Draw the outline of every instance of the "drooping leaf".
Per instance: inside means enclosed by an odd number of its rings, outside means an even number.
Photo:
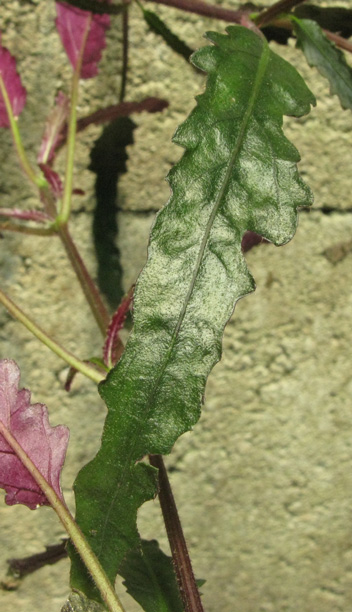
[[[183,57],[188,62],[193,50],[176,35],[170,29],[161,19],[157,14],[152,11],[144,9],[145,8],[141,6],[143,13],[144,18],[149,27],[153,32],[162,37],[168,46],[174,51]]]
[[[316,67],[321,74],[329,80],[331,93],[338,95],[342,108],[347,109],[352,109],[352,69],[347,63],[344,54],[326,37],[317,23],[311,20],[292,17],[295,32],[297,36],[297,47],[303,51],[309,65]]]
[[[179,594],[172,563],[172,559],[161,551],[159,547],[158,542],[154,540],[150,541],[142,540],[141,546],[136,549],[129,552],[126,559],[123,562],[119,572],[124,579],[124,584],[127,588],[127,592],[139,603],[145,612],[183,612],[183,606]]]
[[[0,35],[0,79],[6,91],[12,110],[14,117],[18,117],[24,108],[26,100],[26,91],[21,82],[20,77],[16,69],[16,61],[15,59],[6,48],[1,45],[1,32]],[[0,88],[0,127],[9,127],[10,124],[3,95]]]
[[[84,594],[78,591],[73,591],[69,596],[66,602],[62,608],[60,612],[106,612],[106,607],[94,601],[89,600]]]
[[[305,3],[296,7],[293,14],[300,19],[308,19],[317,22],[320,27],[339,34],[343,37],[347,38],[352,35],[352,9],[340,6],[334,6],[326,7]]]
[[[105,32],[110,26],[110,17],[105,14],[101,15],[93,14],[87,11],[71,6],[64,2],[56,2],[56,9],[57,13],[56,26],[65,50],[72,65],[75,70],[87,30],[88,34],[84,49],[82,65],[80,77],[84,79],[90,78],[96,76],[98,72],[98,64],[101,58],[102,52],[106,45],[105,38]]]
[[[81,470],[75,483],[77,518],[79,524],[112,581],[128,551],[139,546],[136,516],[138,505],[153,496],[155,471],[140,460],[148,453],[167,454],[181,434],[193,427],[199,417],[206,379],[213,366],[220,359],[223,330],[239,298],[254,290],[254,282],[247,268],[241,249],[241,238],[247,230],[256,232],[277,245],[285,244],[294,235],[297,223],[297,207],[311,204],[311,193],[299,176],[296,165],[300,155],[282,132],[283,115],[300,116],[308,112],[315,99],[296,70],[272,51],[264,39],[248,29],[237,26],[227,28],[228,35],[209,32],[206,37],[214,44],[201,49],[191,58],[195,65],[209,74],[205,93],[197,98],[197,106],[176,132],[174,141],[186,150],[182,158],[169,174],[172,197],[157,217],[151,235],[147,263],[138,281],[134,304],[134,328],[121,359],[99,390],[108,407],[101,447],[96,457]],[[92,596],[99,597],[73,551],[72,584]]]
[[[63,129],[66,123],[69,114],[70,106],[70,102],[68,97],[62,92],[59,93],[55,101],[55,105],[48,117],[46,122],[40,150],[37,159],[38,163],[48,164],[54,160],[56,148],[60,145],[63,138]]]
[[[39,404],[30,404],[30,392],[26,389],[19,389],[20,371],[17,365],[13,360],[0,360],[0,422],[2,427],[10,432],[60,498],[62,497],[59,479],[61,470],[64,462],[69,435],[68,429],[64,426],[50,427],[46,405]],[[5,500],[8,505],[24,504],[33,509],[40,505],[50,505],[46,497],[26,468],[0,433],[0,485],[7,493]]]

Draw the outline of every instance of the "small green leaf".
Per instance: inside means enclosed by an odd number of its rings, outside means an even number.
[[[73,591],[69,596],[66,602],[62,608],[60,612],[106,612],[106,608],[101,604],[94,601],[89,600],[84,594],[78,591]]]
[[[183,57],[188,61],[190,57],[193,52],[193,50],[189,47],[176,35],[172,32],[169,28],[160,18],[157,14],[149,10],[144,9],[141,5],[143,13],[144,18],[149,27],[153,32],[162,37],[168,46],[174,51]]]
[[[179,594],[172,563],[172,559],[161,551],[157,541],[147,541],[143,540],[140,547],[129,552],[120,569],[119,574],[125,579],[124,582],[128,592],[142,607],[145,612],[183,612],[183,607]]]
[[[134,327],[122,357],[99,390],[108,407],[101,448],[95,458],[80,471],[75,483],[77,521],[112,583],[127,553],[141,545],[136,524],[138,506],[156,494],[156,470],[142,461],[147,454],[168,454],[178,437],[193,426],[199,418],[206,380],[212,368],[220,358],[223,330],[238,300],[254,289],[254,281],[247,268],[241,247],[242,237],[247,230],[256,232],[277,245],[286,244],[296,232],[297,208],[311,204],[312,194],[297,172],[298,152],[282,132],[283,115],[300,116],[308,112],[315,99],[296,70],[272,51],[264,38],[244,27],[234,26],[227,28],[228,35],[211,32],[206,37],[214,44],[202,48],[192,56],[193,63],[208,74],[206,91],[197,98],[197,106],[176,132],[174,141],[185,149],[182,159],[171,170],[168,178],[173,193],[168,203],[157,216],[151,235],[147,263],[137,283],[134,305]],[[99,597],[79,558],[71,549],[73,586],[92,596]]]
[[[297,47],[303,51],[309,65],[316,67],[321,74],[329,80],[331,93],[338,95],[342,108],[347,109],[352,109],[352,70],[348,65],[344,55],[325,35],[317,23],[314,21],[306,19],[302,19],[292,16],[294,30],[297,36]]]

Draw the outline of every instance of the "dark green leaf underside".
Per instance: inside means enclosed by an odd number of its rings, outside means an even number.
[[[158,215],[151,236],[147,263],[137,283],[134,311],[134,328],[121,360],[100,389],[108,408],[101,448],[94,460],[81,470],[75,484],[77,520],[112,581],[128,551],[139,547],[140,541],[136,525],[137,508],[156,493],[155,470],[140,460],[149,453],[162,454],[169,453],[177,438],[198,421],[207,376],[220,357],[223,329],[238,299],[254,289],[254,283],[241,252],[241,239],[246,230],[257,232],[278,245],[286,243],[294,234],[297,222],[297,207],[310,205],[312,199],[310,191],[300,178],[297,170],[298,152],[282,133],[283,115],[301,116],[309,111],[315,99],[295,69],[270,50],[265,40],[245,28],[234,26],[227,29],[228,34],[208,33],[207,37],[214,45],[203,47],[192,56],[193,64],[209,73],[205,93],[197,98],[197,106],[176,132],[175,142],[186,149],[181,160],[170,172],[169,179],[172,195],[167,205]],[[94,595],[93,591],[78,558],[70,551],[73,559],[72,586]]]
[[[139,548],[129,552],[119,571],[120,575],[125,579],[123,584],[127,587],[127,592],[140,604],[145,612],[183,612],[183,606],[180,599],[172,563],[172,559],[163,553],[160,549],[156,541],[147,541],[143,540]]]
[[[292,17],[295,32],[297,36],[297,47],[303,51],[309,65],[316,67],[321,74],[328,79],[330,86],[331,93],[338,95],[342,108],[347,109],[352,109],[352,70],[348,65],[344,55],[325,35],[317,23],[311,20]]]

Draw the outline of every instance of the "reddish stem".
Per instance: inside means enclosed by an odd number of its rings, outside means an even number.
[[[211,18],[220,19],[228,22],[237,23],[242,23],[242,18],[248,18],[248,15],[253,11],[249,10],[235,10],[223,8],[221,6],[209,4],[200,0],[153,0],[154,2],[168,6],[171,6],[177,9],[197,14]]]
[[[89,273],[74,243],[66,225],[64,225],[58,229],[58,233],[64,246],[72,266],[80,282],[82,289],[98,325],[103,335],[105,336],[110,320],[108,312],[101,298],[100,294]]]
[[[280,0],[266,9],[262,11],[259,15],[255,20],[255,22],[258,27],[262,27],[267,24],[274,20],[277,16],[283,13],[288,13],[296,6],[303,3],[306,0]]]
[[[149,460],[151,465],[159,470],[159,500],[171,549],[174,567],[182,601],[186,612],[204,612],[197,585],[195,579],[182,528],[163,459],[161,455],[150,455]]]

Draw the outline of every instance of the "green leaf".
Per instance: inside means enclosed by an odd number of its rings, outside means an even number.
[[[140,4],[140,8],[142,9],[144,18],[149,27],[153,32],[162,37],[168,46],[174,51],[183,57],[188,62],[193,50],[189,47],[176,35],[172,32],[169,28],[160,18],[157,14],[149,10],[144,9]]]
[[[145,612],[183,612],[183,606],[179,594],[172,563],[172,559],[161,551],[157,541],[147,541],[143,540],[140,547],[129,552],[119,571],[120,575],[125,579],[124,582],[128,592],[142,607]]]
[[[148,454],[168,454],[177,438],[198,421],[207,376],[221,355],[221,341],[224,328],[238,300],[255,288],[241,251],[241,236],[250,229],[278,245],[286,243],[294,235],[297,223],[297,207],[311,204],[311,192],[298,175],[296,164],[300,155],[282,132],[283,114],[300,116],[308,112],[315,99],[295,69],[269,49],[266,39],[249,30],[236,26],[227,29],[228,35],[209,32],[206,37],[214,44],[201,49],[191,57],[195,65],[209,74],[205,93],[197,98],[197,106],[177,131],[173,141],[186,149],[182,158],[169,174],[172,197],[156,219],[150,240],[148,261],[137,284],[134,306],[134,327],[122,358],[99,390],[108,407],[101,447],[96,457],[80,471],[75,484],[77,521],[111,580],[115,578],[128,551],[139,546],[136,518],[138,506],[156,493],[155,470],[141,461]],[[71,551],[73,560],[72,585],[87,593],[95,593],[78,559]]]
[[[342,108],[347,109],[352,109],[352,70],[348,65],[344,55],[325,35],[317,23],[311,20],[306,19],[302,19],[292,16],[294,30],[297,36],[297,47],[303,51],[309,65],[316,67],[321,74],[329,80],[331,94],[338,94]]]

